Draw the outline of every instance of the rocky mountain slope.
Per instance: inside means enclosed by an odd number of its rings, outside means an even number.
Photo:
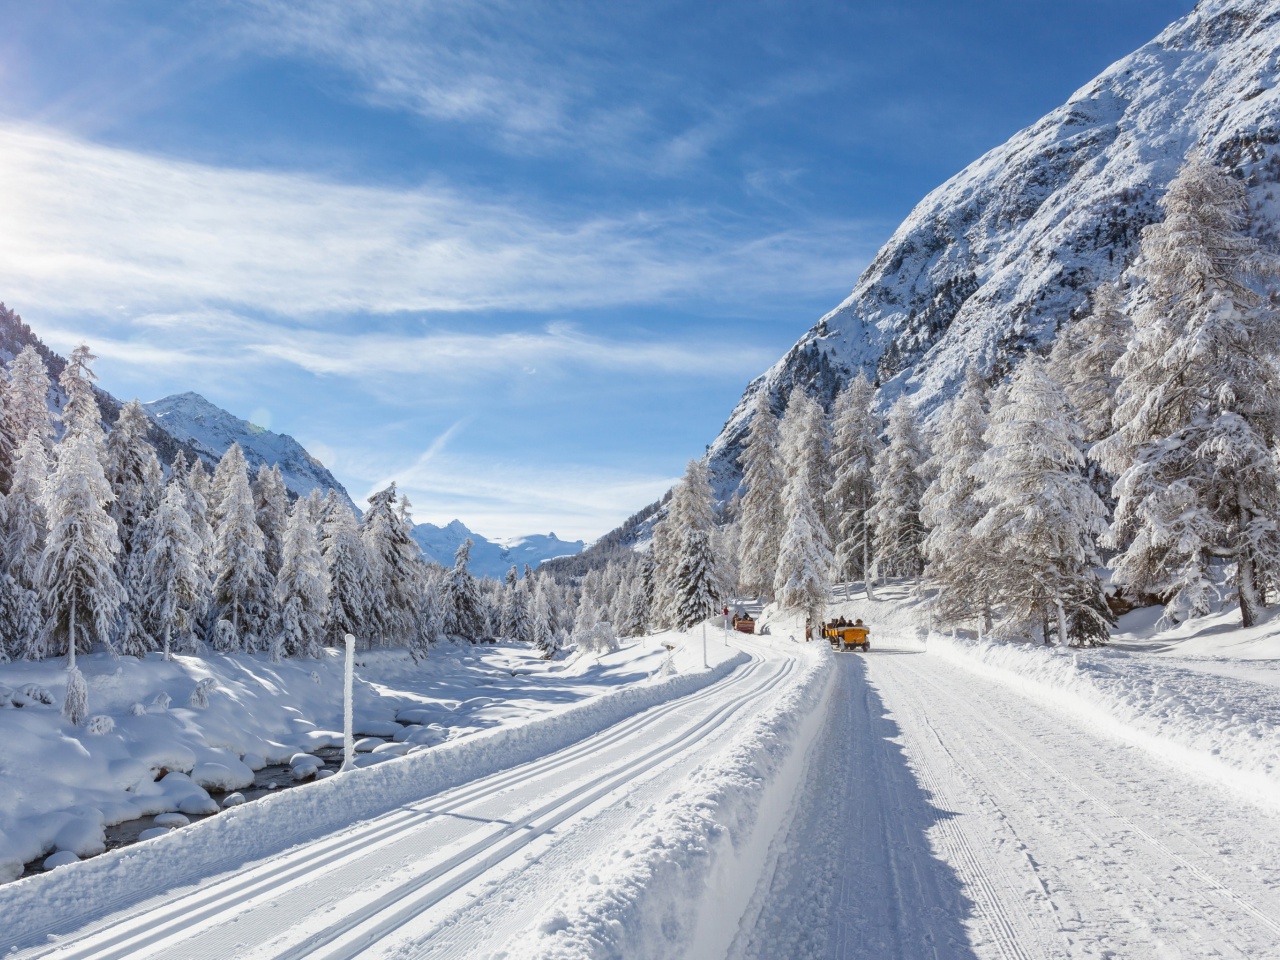
[[[536,568],[544,561],[552,558],[579,554],[584,548],[584,541],[562,541],[554,533],[505,539],[490,540],[469,530],[461,521],[455,520],[442,527],[427,523],[416,524],[412,534],[427,558],[445,566],[453,566],[456,548],[469,537],[473,540],[469,568],[474,575],[501,579],[514,564],[521,572],[526,564]]]
[[[737,461],[756,394],[767,389],[780,412],[793,385],[803,384],[826,402],[861,368],[877,381],[885,405],[904,392],[917,398],[928,413],[959,383],[970,360],[1000,377],[1025,350],[1043,347],[1100,282],[1118,278],[1134,258],[1141,229],[1158,217],[1157,203],[1188,152],[1197,149],[1245,178],[1252,188],[1256,231],[1274,241],[1280,178],[1280,4],[1273,0],[1202,0],[1195,10],[1076,92],[1068,102],[982,157],[925,197],[879,252],[847,298],[806,333],[784,357],[751,384],[711,448],[713,476],[720,494],[731,494],[741,478]]]
[[[216,463],[232,444],[238,441],[253,472],[263,465],[279,465],[286,487],[302,497],[317,489],[324,493],[333,488],[354,506],[347,492],[326,467],[291,436],[272,432],[237,417],[192,391],[145,403],[143,408],[168,434],[189,445],[207,462]]]

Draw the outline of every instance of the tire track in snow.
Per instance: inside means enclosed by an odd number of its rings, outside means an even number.
[[[880,673],[889,681],[890,701],[925,716],[932,711],[951,720],[950,728],[963,727],[964,737],[946,737],[931,723],[938,742],[950,739],[965,748],[964,758],[949,749],[957,769],[988,773],[981,779],[966,775],[972,789],[1000,811],[1001,801],[991,786],[1021,791],[1022,808],[1036,811],[1032,834],[1015,833],[1033,869],[1081,873],[1076,860],[1092,849],[1098,859],[1072,884],[1064,873],[1050,897],[1055,909],[1074,898],[1087,906],[1075,910],[1079,926],[1106,945],[1125,937],[1124,956],[1129,957],[1142,939],[1150,956],[1280,956],[1275,946],[1280,924],[1273,915],[1146,829],[1067,771],[1070,750],[1056,750],[1051,731],[1062,734],[1061,724],[1051,724],[1038,709],[1027,714],[1021,697],[993,682],[966,676],[964,691],[953,689],[954,675],[936,674],[922,664],[898,664]],[[1219,925],[1201,887],[1206,887],[1257,924],[1250,932],[1238,923]],[[1159,819],[1166,832],[1180,834],[1199,860],[1217,860],[1215,855],[1198,847],[1175,820]],[[1098,778],[1107,779],[1107,763],[1102,759],[1114,753],[1114,746],[1098,741],[1089,748]],[[1115,910],[1133,927],[1127,934],[1114,922],[1097,916]],[[988,694],[985,711],[974,706],[973,698],[978,689]],[[1087,815],[1068,799],[1072,793],[1095,811]],[[898,670],[912,675],[909,684],[891,675]],[[1038,820],[1045,819],[1052,810],[1049,836]],[[1196,942],[1192,953],[1183,953],[1188,937]],[[1082,946],[1068,936],[1063,949]],[[1121,777],[1114,777],[1122,791],[1130,789]],[[1072,731],[1079,738],[1089,738],[1086,731]],[[1032,849],[1041,855],[1039,865],[1032,858]],[[1196,882],[1188,883],[1180,874],[1189,874]],[[1268,932],[1258,937],[1258,925]],[[1124,838],[1137,838],[1137,846]]]

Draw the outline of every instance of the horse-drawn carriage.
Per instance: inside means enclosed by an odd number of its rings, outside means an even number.
[[[840,650],[849,651],[859,649],[866,651],[870,650],[869,636],[870,630],[860,619],[852,624],[842,618],[824,623],[822,630],[822,636],[828,640],[834,650]]]

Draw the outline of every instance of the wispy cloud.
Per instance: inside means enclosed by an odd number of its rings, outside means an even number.
[[[0,279],[8,296],[25,304],[104,313],[120,304],[131,314],[246,307],[306,320],[350,312],[526,310],[546,312],[587,307],[650,304],[686,297],[753,308],[849,287],[867,248],[855,243],[864,230],[856,221],[815,222],[813,229],[750,233],[697,209],[670,209],[571,219],[435,185],[399,190],[333,183],[312,176],[215,168],[98,146],[35,128],[0,126]]]

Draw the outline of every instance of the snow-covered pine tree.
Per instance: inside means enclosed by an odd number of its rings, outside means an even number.
[[[744,493],[742,497],[739,518],[741,526],[740,549],[740,580],[743,589],[764,598],[771,598],[777,566],[778,551],[783,532],[782,506],[785,471],[782,463],[779,423],[773,411],[768,389],[761,389],[757,395],[745,445],[739,459],[743,472]]]
[[[444,624],[443,571],[438,566],[434,566],[422,578],[415,632],[410,647],[410,652],[415,660],[425,659],[428,655],[430,647],[446,639]]]
[[[8,379],[3,401],[3,413],[19,447],[34,432],[39,439],[47,456],[51,452],[54,433],[49,407],[49,392],[51,384],[45,362],[32,345],[26,345],[8,365]]]
[[[175,648],[189,650],[195,646],[196,633],[206,614],[210,600],[212,587],[204,560],[205,545],[194,529],[187,509],[190,492],[181,473],[175,473],[156,512],[148,523],[151,528],[144,560],[142,582],[149,589],[140,608],[145,611],[147,632],[158,640],[167,661]]]
[[[82,344],[73,350],[59,378],[59,384],[68,398],[61,412],[61,420],[64,427],[64,441],[67,435],[85,436],[94,446],[97,457],[105,465],[105,433],[102,426],[101,413],[94,393],[93,382],[97,379],[90,366],[91,362],[97,359],[86,345]]]
[[[873,478],[876,488],[871,517],[876,549],[875,563],[882,575],[919,578],[923,569],[922,542],[926,533],[920,517],[920,506],[925,483],[921,470],[929,456],[917,427],[914,405],[905,395],[897,401],[890,410],[887,429],[888,444],[875,464]]]
[[[982,564],[997,606],[996,634],[1011,636],[1039,625],[1048,644],[1048,623],[1056,617],[1060,640],[1078,645],[1105,643],[1111,619],[1094,566],[1098,563],[1094,544],[1105,529],[1105,508],[1083,474],[1082,432],[1063,390],[1051,379],[1042,360],[1030,354],[1019,365],[1010,384],[1007,401],[993,413],[985,438],[988,448],[972,471],[980,485],[974,496],[988,510],[972,533],[981,543]]]
[[[225,630],[215,631],[215,641],[252,652],[265,649],[271,638],[263,635],[275,613],[273,584],[266,566],[263,534],[257,523],[255,506],[243,452],[237,443],[233,443],[217,465],[212,492],[219,505],[215,531],[213,605],[213,619],[227,621],[231,626],[231,635]]]
[[[530,607],[531,601],[527,580],[520,580],[511,587],[511,602],[510,639],[520,643],[531,643],[533,639],[533,631]]]
[[[557,634],[557,617],[554,607],[555,601],[551,578],[547,576],[538,577],[534,591],[531,613],[531,627],[532,641],[543,656],[549,658],[558,649]]]
[[[113,497],[90,429],[73,429],[71,424],[56,450],[57,462],[44,491],[49,530],[37,575],[37,588],[49,613],[45,626],[45,650],[54,655],[67,651],[69,669],[74,668],[76,651],[89,652],[97,639],[110,648],[113,625],[125,594],[116,573],[115,561],[120,548],[116,525],[106,510]],[[82,409],[75,416],[87,416]]]
[[[1230,570],[1244,626],[1256,624],[1268,589],[1280,579],[1280,480],[1275,453],[1280,412],[1280,381],[1275,374],[1280,332],[1276,308],[1258,293],[1249,280],[1276,273],[1276,263],[1246,231],[1248,213],[1246,185],[1200,158],[1186,163],[1161,202],[1166,219],[1144,229],[1136,271],[1140,286],[1131,342],[1114,370],[1120,376],[1113,434],[1094,447],[1094,456],[1118,478],[1114,488],[1117,504],[1108,544],[1121,550],[1115,561],[1114,583],[1138,591],[1169,597],[1165,615],[1172,621],[1208,612],[1215,565]]]
[[[284,655],[316,658],[321,655],[325,628],[327,597],[325,568],[309,503],[301,497],[294,505],[286,525],[280,569],[275,584],[275,597],[282,614],[281,647]]]
[[[372,646],[371,638],[365,634],[370,594],[368,558],[354,515],[348,506],[331,490],[327,496],[321,533],[321,550],[327,576],[328,600],[325,622],[325,643],[341,648],[347,633],[353,635],[362,647]]]
[[[32,430],[20,447],[13,473],[11,487],[0,516],[3,521],[3,532],[0,541],[5,572],[12,580],[12,594],[7,618],[8,622],[10,649],[13,655],[35,660],[43,658],[47,652],[44,647],[44,620],[39,590],[39,570],[47,535],[47,516],[45,508],[45,491],[49,470],[44,438],[38,430]]]
[[[12,425],[4,413],[8,382],[6,377],[0,375],[0,495],[7,494],[11,483],[21,438],[15,435]],[[0,643],[1,649],[4,643]]]
[[[448,634],[470,640],[480,639],[484,634],[484,611],[478,585],[468,569],[470,553],[473,542],[469,537],[456,549],[453,567],[446,573],[444,585],[445,630]]]
[[[121,570],[133,552],[135,535],[141,523],[155,511],[164,492],[163,474],[154,449],[147,438],[151,422],[139,402],[134,400],[124,405],[106,442],[107,457],[106,474],[114,495],[110,511],[117,524],[121,545]]]
[[[834,560],[827,531],[818,514],[813,502],[813,483],[808,473],[813,467],[812,461],[801,459],[789,477],[784,493],[784,515],[786,526],[780,548],[773,593],[783,608],[802,611],[815,623],[821,622],[824,609],[830,597]]]
[[[269,576],[277,579],[282,565],[285,535],[290,521],[290,508],[287,490],[278,465],[270,466],[264,463],[259,467],[252,484],[257,523],[263,534],[264,542],[264,557]]]
[[[373,624],[381,629],[378,642],[384,645],[406,644],[414,631],[418,607],[419,580],[423,572],[420,561],[420,551],[411,536],[412,524],[405,513],[396,509],[396,486],[394,482],[368,498],[368,508],[361,521],[360,532],[369,559],[371,604],[369,610]]]
[[[869,519],[876,487],[873,477],[875,464],[883,448],[880,437],[884,421],[875,407],[875,389],[862,370],[838,395],[833,412],[831,454],[834,481],[827,498],[835,523],[837,576],[862,580],[868,600],[873,598],[874,533]]]
[[[796,474],[802,471],[808,478],[810,498],[817,516],[828,533],[828,542],[832,539],[833,530],[830,522],[827,495],[831,486],[830,429],[821,405],[798,386],[793,389],[780,425],[781,452],[785,483],[789,485]]]
[[[715,528],[714,499],[705,459],[691,459],[687,464],[686,473],[673,492],[669,518],[679,524],[675,534],[679,546],[668,590],[674,602],[674,624],[685,629],[715,614],[724,590],[717,578],[717,567],[711,540]]]
[[[1103,282],[1092,292],[1089,312],[1068,325],[1056,338],[1050,354],[1049,373],[1062,387],[1078,414],[1087,448],[1111,433],[1119,379],[1113,371],[1129,342],[1133,328],[1125,312],[1124,292],[1118,282]]]
[[[934,444],[930,469],[933,479],[922,495],[921,522],[929,529],[921,547],[926,560],[925,577],[938,590],[930,602],[931,611],[944,623],[953,624],[971,618],[980,618],[984,633],[992,628],[984,552],[985,542],[974,536],[974,529],[987,511],[987,505],[977,499],[978,482],[972,471],[986,452],[985,434],[988,428],[986,407],[988,387],[976,365],[970,364],[961,390],[945,408]]]

